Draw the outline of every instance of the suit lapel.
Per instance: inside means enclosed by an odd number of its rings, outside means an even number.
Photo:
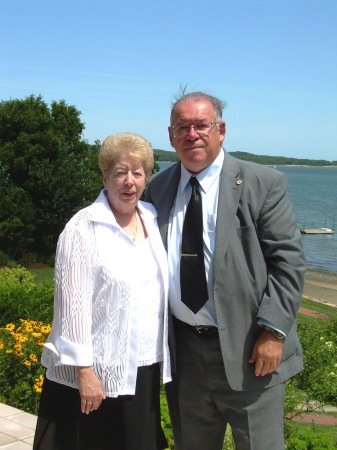
[[[166,176],[165,180],[161,186],[161,192],[165,197],[160,196],[159,201],[155,203],[158,211],[158,224],[160,232],[165,248],[167,248],[167,235],[169,219],[170,214],[176,195],[180,179],[181,171],[180,166],[180,163],[174,165],[171,170],[167,169]]]
[[[225,157],[220,177],[219,196],[217,214],[214,260],[214,282],[215,282],[223,261],[228,245],[232,227],[235,226],[235,219],[241,193],[242,185],[244,181],[240,177],[240,170],[235,161],[225,152]]]

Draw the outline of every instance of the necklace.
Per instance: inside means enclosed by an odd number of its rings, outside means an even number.
[[[132,236],[133,235],[129,233],[126,227],[125,227],[121,224],[119,219],[118,218],[113,211],[113,214],[116,220],[119,225],[124,231],[132,240],[134,242],[136,239],[138,232],[138,218],[137,209],[136,209],[135,213],[134,217],[135,216],[136,223],[134,235]]]

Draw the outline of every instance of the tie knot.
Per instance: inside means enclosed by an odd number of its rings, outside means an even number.
[[[192,176],[189,181],[192,187],[193,188],[197,188],[199,184],[199,183],[196,177],[194,176]]]

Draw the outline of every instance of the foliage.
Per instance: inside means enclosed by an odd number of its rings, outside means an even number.
[[[53,301],[54,285],[52,281],[48,281],[37,284],[33,275],[27,270],[21,267],[11,269],[9,268],[0,268],[0,327],[12,322],[16,324],[22,319],[29,319],[33,317],[36,320],[48,322],[52,320]]]
[[[252,154],[247,152],[237,151],[229,152],[231,155],[239,159],[250,161],[265,165],[287,165],[318,166],[337,166],[337,161],[317,160],[306,159],[302,159],[287,157],[278,156],[258,155]],[[175,151],[170,151],[164,150],[154,149],[154,153],[158,161],[165,161],[176,162],[178,161],[178,157]]]
[[[0,267],[4,266],[9,267],[14,267],[16,265],[15,262],[10,259],[4,252],[0,250]]]
[[[175,151],[168,151],[156,149],[154,149],[154,151],[155,159],[160,162],[165,161],[165,162],[168,161],[175,162],[179,161],[178,157]]]
[[[298,334],[302,345],[304,357],[304,369],[295,378],[298,387],[306,392],[309,398],[325,404],[332,404],[337,406],[337,315],[335,312],[330,319],[312,319],[309,327],[307,321],[303,321],[299,318]]]
[[[19,266],[15,268],[10,268],[4,267],[0,269],[0,285],[9,288],[9,289],[18,284],[21,285],[25,284],[30,285],[35,285],[35,279],[34,275],[24,268]]]
[[[91,146],[82,139],[84,124],[79,120],[80,112],[73,106],[68,106],[64,101],[52,102],[50,107],[43,101],[41,96],[30,96],[23,100],[12,100],[0,102],[0,181],[2,192],[0,198],[0,245],[2,250],[11,259],[21,259],[32,253],[49,256],[55,249],[57,239],[64,225],[76,211],[94,200],[101,186],[97,161],[97,145]]]
[[[305,426],[307,427],[293,427],[289,437],[286,439],[287,444],[286,448],[289,450],[332,450],[336,449],[337,445],[337,438],[330,432],[331,428],[327,431],[323,428],[320,432],[315,426],[311,427]]]
[[[248,153],[246,152],[236,151],[234,152],[230,152],[232,156],[243,160],[255,162],[260,164],[269,165],[290,165],[296,166],[300,165],[309,166],[331,166],[335,163],[330,161],[324,160],[319,160],[303,159],[287,157],[278,156],[258,155]]]
[[[41,349],[47,336],[51,329],[50,325],[40,322],[25,320],[21,320],[18,326],[11,323],[0,329],[0,378],[1,382],[0,401],[23,410],[36,414],[38,407],[39,400],[43,379],[44,370],[40,363]]]
[[[173,433],[170,419],[167,401],[166,396],[165,389],[163,384],[161,384],[160,394],[161,414],[161,424],[170,449],[173,449],[174,447]]]

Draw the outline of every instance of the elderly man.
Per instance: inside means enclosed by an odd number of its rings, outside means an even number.
[[[283,407],[286,380],[302,369],[302,351],[296,332],[296,317],[302,294],[305,265],[300,233],[296,226],[288,196],[285,175],[273,169],[233,158],[222,148],[226,127],[222,117],[223,103],[216,98],[201,92],[186,93],[173,104],[169,129],[170,141],[181,161],[152,178],[145,197],[157,207],[160,232],[168,253],[170,278],[169,297],[172,315],[171,332],[172,357],[176,370],[172,383],[167,391],[174,434],[176,450],[221,450],[227,423],[231,426],[237,450],[284,450]]]

